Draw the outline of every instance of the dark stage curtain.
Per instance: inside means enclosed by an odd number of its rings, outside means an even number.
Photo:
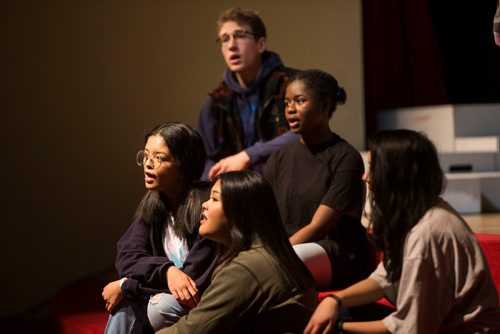
[[[427,0],[414,0],[410,1],[396,0],[363,0],[364,65],[366,132],[368,136],[377,130],[377,113],[382,110],[402,107],[448,103],[446,87],[436,35],[428,5]]]
[[[497,0],[466,1],[446,0],[428,0],[430,10],[437,33],[437,38],[440,49],[448,96],[451,103],[487,103],[500,102],[500,48],[494,44],[492,29],[493,25],[493,18],[496,10]]]
[[[367,137],[377,130],[377,113],[381,110],[404,107],[451,103],[500,103],[500,47],[495,46],[493,38],[492,29],[497,0],[466,1],[446,0],[363,0],[364,66],[366,131]]]

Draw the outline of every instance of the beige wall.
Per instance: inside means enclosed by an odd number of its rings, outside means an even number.
[[[0,303],[0,316],[25,310],[46,300],[66,283],[111,267],[114,261],[116,241],[127,227],[143,191],[141,170],[133,164],[135,153],[141,146],[144,132],[162,121],[182,121],[195,126],[199,109],[206,94],[218,81],[224,68],[215,39],[214,21],[221,10],[236,4],[232,1],[209,2],[200,0],[165,1],[51,1],[13,1],[2,8],[0,20],[2,39],[2,116],[0,136],[3,154],[1,180],[2,215],[0,241],[2,263],[0,276],[4,302]],[[263,1],[242,1],[237,4],[258,10],[268,27],[270,49],[279,52],[287,66],[299,68],[319,68],[333,73],[347,90],[349,103],[339,109],[332,119],[333,128],[361,149],[364,142],[361,37],[361,9],[359,0]]]

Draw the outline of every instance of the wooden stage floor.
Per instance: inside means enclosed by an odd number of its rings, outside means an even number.
[[[467,222],[471,227],[474,232],[479,233],[483,233],[500,234],[500,213],[483,213],[485,214],[473,215],[465,215],[467,214],[462,215]]]

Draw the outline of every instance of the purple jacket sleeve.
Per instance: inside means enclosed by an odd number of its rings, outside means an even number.
[[[299,136],[298,134],[295,134],[290,130],[283,134],[265,142],[259,141],[252,146],[245,149],[246,153],[249,155],[252,165],[257,163],[264,162],[268,159],[271,154],[278,149],[289,144],[294,141],[298,140]]]
[[[141,300],[148,300],[150,296],[160,292],[164,292],[165,290],[149,288],[136,279],[128,278],[121,287],[121,289],[123,296],[130,299]]]
[[[120,277],[126,277],[130,279],[137,279],[139,285],[143,285],[153,289],[166,290],[167,286],[165,275],[167,268],[173,264],[167,257],[161,246],[161,232],[158,227],[146,223],[141,220],[136,219],[118,242],[117,245],[117,252],[116,267]]]

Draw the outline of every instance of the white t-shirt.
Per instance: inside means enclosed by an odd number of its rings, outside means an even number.
[[[175,234],[174,229],[175,222],[173,216],[169,214],[169,223],[166,225],[163,236],[163,245],[165,252],[167,256],[174,264],[176,268],[181,268],[189,252],[186,240],[180,238]]]

